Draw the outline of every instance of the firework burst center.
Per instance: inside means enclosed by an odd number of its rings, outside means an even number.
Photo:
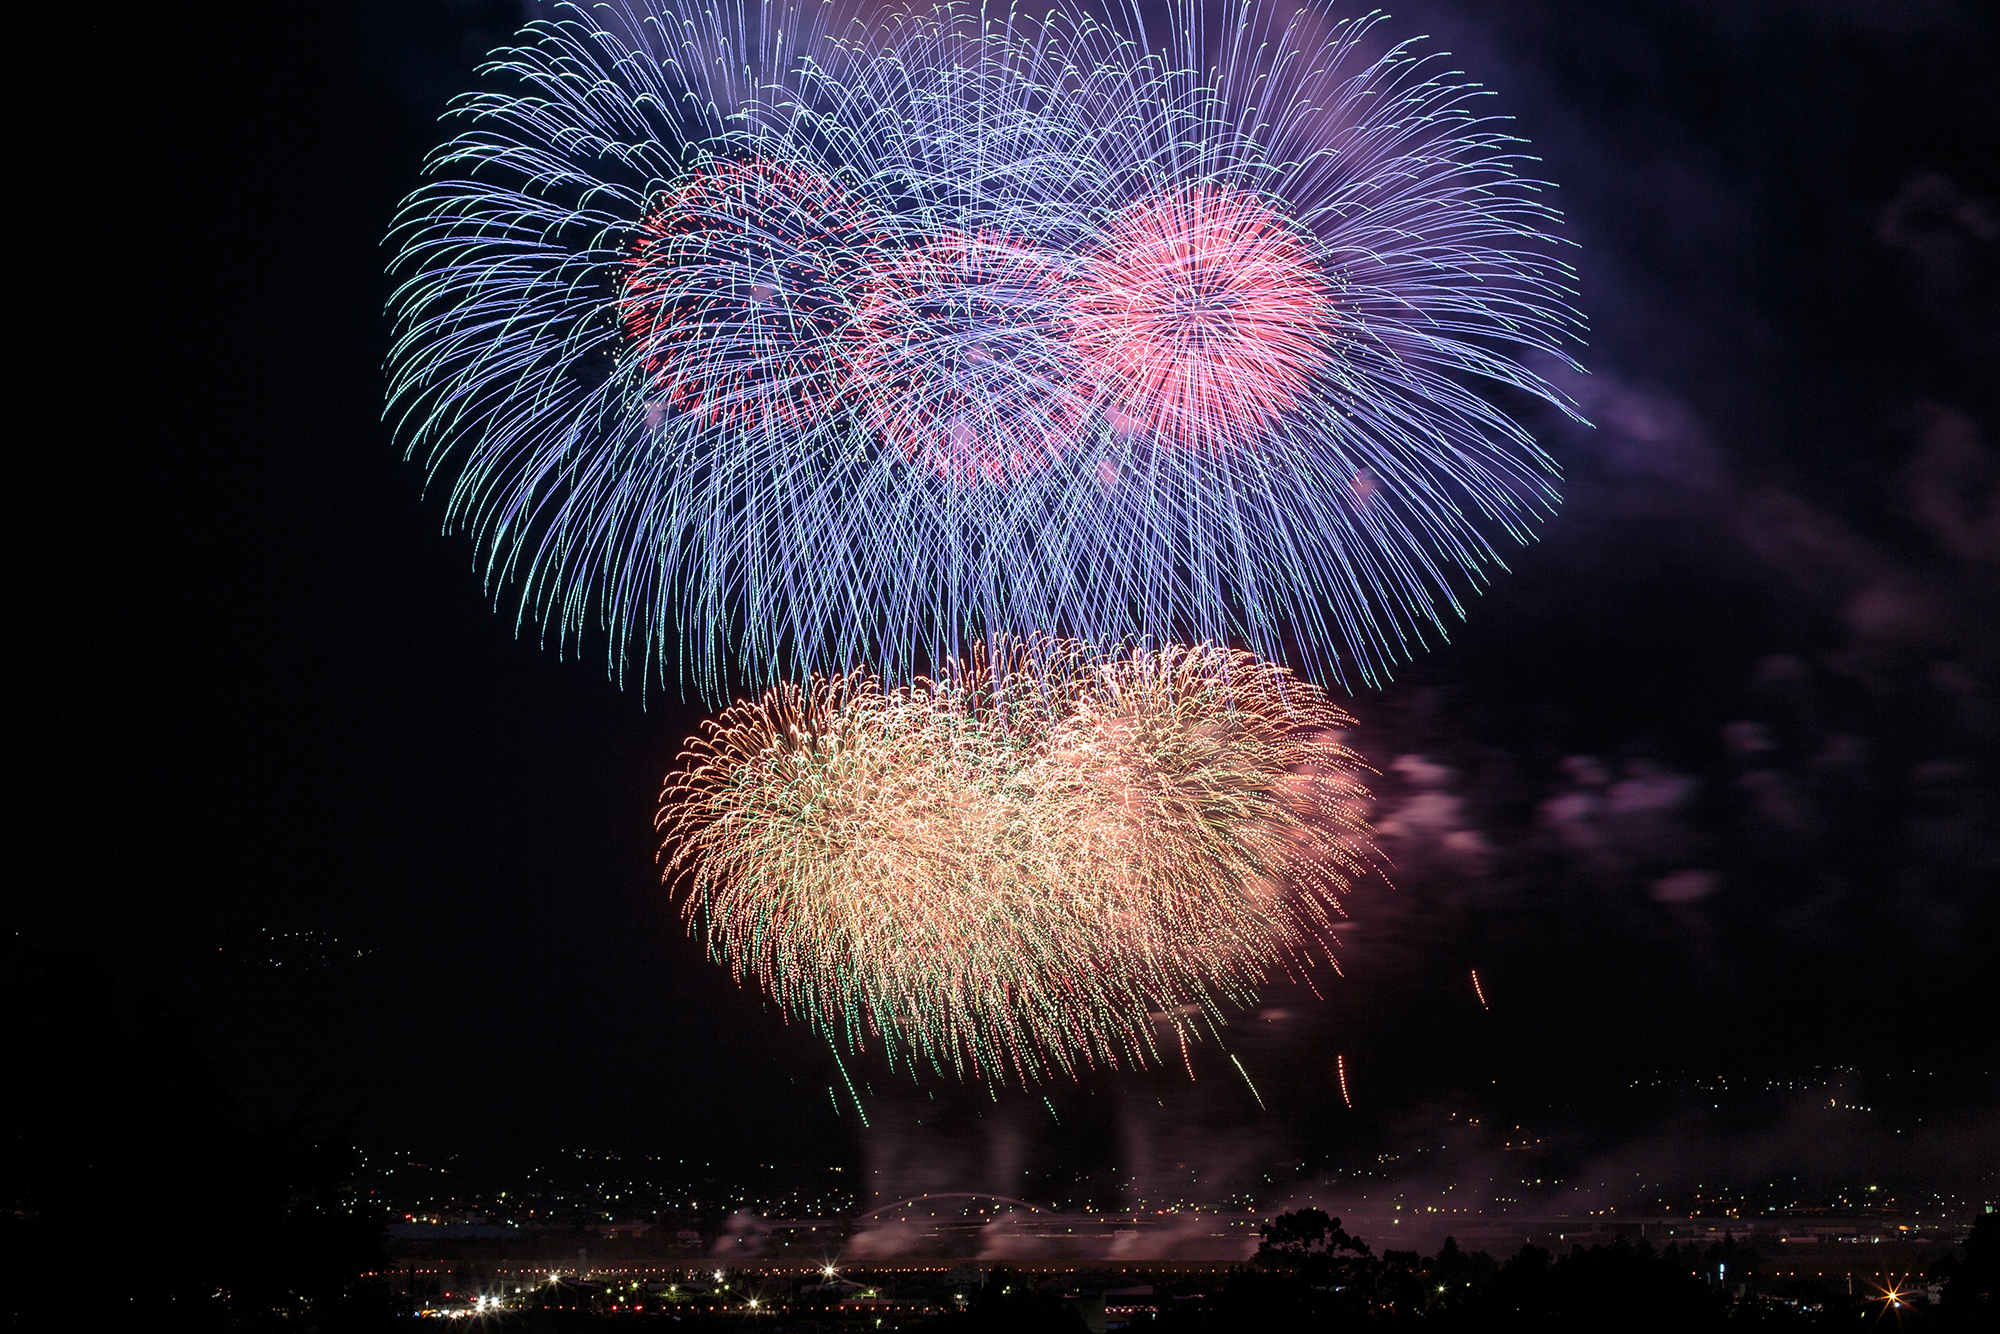
[[[1078,341],[1105,413],[1116,428],[1180,447],[1214,450],[1255,442],[1331,365],[1336,331],[1330,289],[1307,242],[1274,208],[1242,192],[1200,186],[1142,198],[1113,218],[1085,267],[1074,307]]]

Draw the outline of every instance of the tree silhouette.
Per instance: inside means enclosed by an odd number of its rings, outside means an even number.
[[[1317,1282],[1340,1273],[1342,1257],[1367,1258],[1371,1253],[1366,1243],[1344,1231],[1339,1218],[1332,1218],[1316,1207],[1278,1215],[1260,1227],[1261,1240],[1254,1260],[1263,1268]]]
[[[1967,1235],[1963,1256],[1950,1256],[1933,1265],[1927,1276],[1944,1283],[1939,1311],[1951,1328],[1989,1329],[2000,1309],[2000,1239],[2000,1213],[1986,1212],[1977,1217]]]
[[[381,1222],[351,1212],[344,1193],[354,1177],[354,1156],[337,1137],[314,1137],[301,1112],[276,1125],[248,1128],[220,1074],[194,1041],[189,1023],[154,996],[127,1003],[99,961],[85,952],[35,950],[11,939],[0,957],[0,1000],[6,1016],[0,1051],[14,1094],[0,1102],[0,1249],[5,1307],[17,1328],[101,1327],[158,1329],[283,1327],[300,1330],[349,1328],[382,1312],[358,1279],[384,1256]]]
[[[1616,1328],[1623,1331],[1678,1331],[1703,1329],[1727,1319],[1728,1301],[1722,1291],[1693,1276],[1684,1266],[1621,1241],[1611,1246],[1576,1247],[1569,1255],[1556,1260],[1544,1249],[1529,1244],[1505,1263],[1477,1306],[1483,1318],[1500,1326],[1559,1331],[1590,1331]]]
[[[929,1328],[961,1334],[1086,1334],[1087,1327],[1082,1316],[1051,1292],[1038,1291],[1032,1283],[1005,1270],[995,1270],[963,1310],[947,1314],[930,1323]]]

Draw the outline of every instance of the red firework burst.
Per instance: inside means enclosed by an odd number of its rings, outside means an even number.
[[[1073,280],[1048,255],[1027,244],[1003,239],[956,234],[882,256],[871,269],[847,342],[849,383],[863,422],[888,447],[958,486],[998,482],[1047,467],[1075,437],[1088,407],[1078,390],[1082,362],[1069,338],[1067,314]]]
[[[619,311],[622,326],[661,393],[650,418],[670,409],[708,422],[766,419],[793,426],[822,419],[839,389],[834,339],[850,313],[865,251],[878,240],[869,211],[836,183],[818,172],[787,164],[753,160],[720,163],[699,171],[663,195],[642,219],[627,267]]]
[[[1253,443],[1327,366],[1335,319],[1330,291],[1302,233],[1269,205],[1239,190],[1203,185],[1178,188],[1141,199],[1114,216],[1086,265],[1073,305],[1076,344],[1085,361],[1107,424],[1120,434],[1144,434],[1164,443],[1213,451]]]

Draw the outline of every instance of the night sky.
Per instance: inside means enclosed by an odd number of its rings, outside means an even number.
[[[507,3],[361,0],[351,4],[80,14],[18,47],[32,68],[17,137],[15,306],[25,350],[13,458],[12,920],[36,944],[97,948],[120,979],[185,1009],[253,1111],[356,1111],[363,1143],[516,1162],[580,1144],[713,1159],[899,1163],[907,1181],[987,1180],[999,1152],[1079,1172],[1200,1141],[1224,1156],[1337,1162],[1444,1106],[1531,1121],[1605,1155],[1673,1133],[1675,1105],[1630,1090],[1678,1071],[1763,1079],[1844,1064],[1872,1079],[1923,1070],[1906,1107],[1953,1125],[1950,1171],[1999,1153],[1991,1023],[2000,940],[2000,323],[2000,41],[1986,4],[1563,0],[1391,6],[1393,36],[1428,34],[1512,113],[1560,189],[1590,328],[1586,378],[1564,380],[1596,428],[1541,423],[1565,474],[1563,509],[1444,644],[1354,700],[1395,885],[1361,888],[1337,977],[1275,996],[1232,1040],[1271,1108],[1261,1113],[1217,1052],[1186,1074],[1099,1075],[1034,1096],[875,1082],[880,1129],[834,1114],[825,1044],[705,963],[659,887],[651,822],[660,778],[702,710],[607,680],[601,640],[565,657],[495,604],[380,419],[386,225],[452,96],[523,15]],[[1356,1110],[1332,1082],[1335,1053],[1346,1056]]]

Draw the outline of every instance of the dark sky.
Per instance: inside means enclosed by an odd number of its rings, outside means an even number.
[[[1447,645],[1352,704],[1382,776],[1378,817],[1397,883],[1357,895],[1344,969],[1241,1039],[1272,1112],[1259,1114],[1214,1055],[1200,1080],[1103,1076],[1056,1099],[1126,1110],[1029,1125],[1040,1155],[1087,1164],[1194,1125],[1277,1152],[1337,1153],[1419,1107],[1468,1096],[1611,1142],[1648,1116],[1615,1093],[1653,1070],[1940,1069],[1988,1127],[2000,861],[2000,326],[2000,42],[1981,3],[1544,1],[1395,7],[1395,35],[1430,34],[1515,115],[1561,189],[1593,333],[1576,393],[1597,429],[1551,429],[1567,503]],[[100,948],[119,975],[189,1011],[253,1109],[285,1109],[311,1089],[372,1143],[520,1158],[568,1145],[687,1146],[703,1157],[867,1159],[880,1149],[828,1103],[825,1048],[703,962],[657,887],[650,822],[659,780],[698,711],[608,682],[597,643],[567,662],[484,597],[470,555],[379,423],[385,223],[438,133],[433,118],[520,14],[505,3],[372,0],[351,4],[80,14],[20,48],[32,68],[17,141],[15,305],[29,350],[14,448],[13,913],[31,940]],[[1328,1079],[1343,1052],[1367,1106],[1344,1114]],[[985,1097],[939,1091],[962,1123]]]

